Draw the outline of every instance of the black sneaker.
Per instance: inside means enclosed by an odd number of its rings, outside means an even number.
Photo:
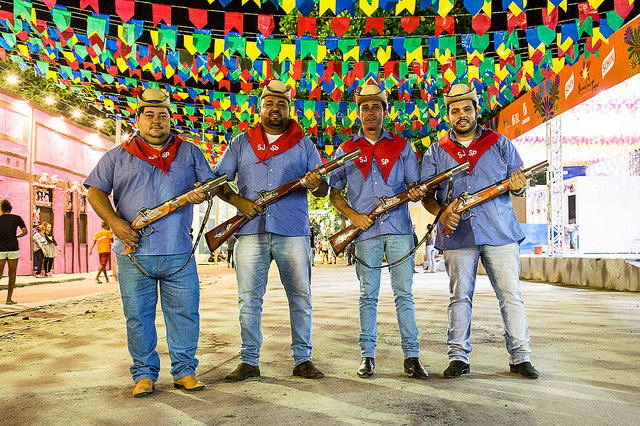
[[[519,374],[526,378],[535,379],[539,378],[539,372],[534,368],[530,362],[525,362],[517,364],[510,364],[510,372]]]
[[[462,361],[456,360],[450,362],[449,366],[444,370],[443,374],[445,378],[455,378],[459,377],[463,374],[468,374],[470,371],[470,365]]]

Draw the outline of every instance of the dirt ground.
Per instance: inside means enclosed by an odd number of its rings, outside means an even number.
[[[119,294],[115,285],[99,294],[28,304],[20,314],[0,317],[0,411],[5,425],[69,424],[390,424],[480,424],[637,425],[640,418],[640,294],[585,290],[522,282],[532,342],[533,362],[542,374],[538,380],[526,380],[509,372],[497,303],[487,279],[480,276],[474,302],[471,373],[459,379],[443,379],[442,372],[447,365],[446,344],[448,281],[445,273],[415,275],[414,289],[422,360],[431,375],[427,381],[408,379],[402,372],[402,354],[388,274],[384,272],[378,319],[379,334],[375,378],[362,380],[354,374],[361,359],[357,342],[358,320],[358,286],[353,267],[339,265],[319,265],[313,269],[314,325],[314,362],[327,376],[320,380],[306,380],[292,376],[288,307],[274,264],[264,305],[260,380],[226,384],[223,379],[238,363],[239,332],[235,280],[231,270],[201,265],[201,334],[198,352],[198,377],[208,385],[202,392],[188,393],[172,388],[162,311],[157,319],[162,367],[155,394],[147,398],[135,399],[130,396],[133,385],[128,370],[130,363]],[[28,290],[17,288],[15,295],[17,299]]]

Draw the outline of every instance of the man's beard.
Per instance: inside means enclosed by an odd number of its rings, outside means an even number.
[[[265,124],[269,127],[275,129],[279,129],[283,130],[285,129],[289,119],[285,119],[283,116],[279,115],[274,115],[273,117],[270,115],[263,120],[263,124]]]
[[[455,133],[460,135],[464,135],[475,134],[477,127],[477,120],[473,119],[475,120],[468,120],[469,124],[469,126],[468,130],[463,130],[459,128],[456,122],[456,124],[452,124],[452,127]]]

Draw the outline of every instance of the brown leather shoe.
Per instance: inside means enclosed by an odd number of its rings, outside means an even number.
[[[324,375],[321,371],[317,369],[311,361],[306,361],[294,367],[293,372],[293,376],[298,376],[309,379],[319,379],[324,377]]]
[[[236,382],[245,380],[252,377],[260,377],[260,371],[259,366],[253,366],[249,364],[241,362],[238,366],[234,371],[226,376],[225,379],[226,382]]]
[[[189,391],[196,391],[201,390],[205,388],[205,384],[201,382],[197,379],[195,375],[189,375],[174,381],[174,387],[179,389],[183,389]]]
[[[152,394],[155,388],[155,382],[150,378],[145,378],[137,381],[133,392],[133,396],[137,398],[144,397],[148,396]]]

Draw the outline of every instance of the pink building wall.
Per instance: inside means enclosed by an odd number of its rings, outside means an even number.
[[[73,123],[28,102],[14,94],[0,89],[0,199],[7,198],[13,205],[13,213],[21,216],[27,226],[29,234],[19,239],[20,253],[18,275],[29,275],[32,270],[32,249],[33,215],[35,207],[34,185],[43,180],[45,173],[49,180],[47,187],[52,189],[53,203],[52,209],[54,236],[63,253],[59,253],[54,262],[53,272],[57,274],[95,271],[100,267],[96,253],[89,257],[87,253],[92,243],[94,234],[101,229],[101,221],[87,203],[86,208],[86,243],[79,242],[80,200],[86,192],[82,186],[84,180],[104,153],[114,145],[114,140],[92,129]],[[66,221],[67,202],[71,198],[73,208]],[[72,238],[70,242],[65,242],[65,222]],[[57,182],[51,180],[55,175]]]

